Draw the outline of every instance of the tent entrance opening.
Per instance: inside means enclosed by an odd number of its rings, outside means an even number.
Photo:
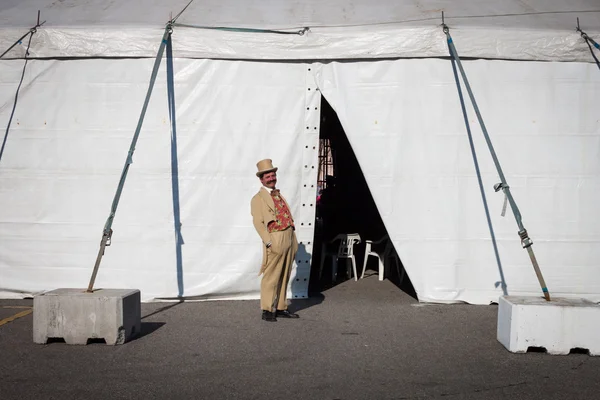
[[[340,235],[358,234],[361,241],[353,246],[353,250],[358,278],[362,274],[367,240],[374,242],[382,241],[372,245],[372,250],[382,255],[388,245],[387,252],[390,256],[383,260],[385,267],[384,278],[390,280],[404,291],[416,298],[412,285],[392,244],[386,238],[387,232],[356,157],[337,115],[329,103],[322,96],[321,101],[321,113],[319,161],[317,188],[317,203],[315,227],[314,251],[309,286],[309,291],[313,293],[327,289],[349,279],[354,279],[350,259],[340,258],[337,264],[337,273],[334,279],[332,272],[333,262],[336,258],[340,242],[334,239]],[[379,273],[377,257],[368,257],[364,277]],[[394,259],[399,263],[397,268]]]

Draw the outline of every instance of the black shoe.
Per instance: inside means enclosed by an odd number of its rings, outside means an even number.
[[[270,322],[275,322],[277,321],[275,313],[269,311],[263,310],[262,315],[262,320],[263,320]]]
[[[276,315],[277,317],[286,318],[299,318],[299,315],[297,314],[292,313],[287,310],[278,310],[276,311]]]

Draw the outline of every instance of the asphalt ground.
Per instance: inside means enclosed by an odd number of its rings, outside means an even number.
[[[124,345],[116,346],[94,343],[83,346],[70,346],[63,343],[34,344],[32,340],[32,313],[0,325],[0,399],[298,399],[544,399],[600,399],[600,358],[581,354],[555,356],[543,353],[512,354],[496,340],[497,306],[449,305],[422,305],[388,281],[379,282],[375,274],[357,282],[347,281],[307,300],[293,302],[290,308],[302,316],[298,320],[283,319],[270,323],[260,320],[259,301],[225,301],[142,304],[142,336]],[[32,300],[1,300],[0,321],[25,311],[32,306]]]

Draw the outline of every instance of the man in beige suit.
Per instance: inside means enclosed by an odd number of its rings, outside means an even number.
[[[277,178],[277,168],[273,167],[271,158],[257,162],[258,171],[256,174],[263,185],[257,194],[251,199],[251,211],[254,226],[263,243],[263,259],[259,275],[263,274],[261,282],[261,299],[262,319],[274,323],[278,317],[285,318],[300,318],[297,314],[292,313],[287,310],[287,289],[292,265],[298,249],[298,243],[296,238],[294,222],[288,203],[276,188]]]

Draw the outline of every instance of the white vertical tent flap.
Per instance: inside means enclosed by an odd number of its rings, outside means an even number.
[[[501,293],[499,272],[494,256],[450,62],[443,60],[396,60],[387,61],[321,64],[314,75],[319,87],[337,113],[356,155],[384,222],[421,301],[487,303],[497,301]],[[600,301],[600,272],[596,266],[600,257],[600,212],[597,206],[600,202],[600,123],[591,109],[600,103],[600,76],[594,64],[491,61],[463,62],[509,184],[522,213],[550,291],[556,296],[580,296]],[[500,217],[503,195],[493,191],[493,185],[499,181],[474,114],[469,113],[509,294],[542,295],[526,251],[521,248],[514,219],[509,211],[504,219]]]
[[[259,291],[260,241],[251,223],[250,200],[261,184],[255,176],[257,160],[270,157],[279,168],[279,183],[298,221],[309,222],[314,213],[301,207],[303,184],[311,176],[303,167],[312,155],[298,150],[314,139],[306,138],[306,109],[307,103],[306,64],[175,59],[174,63],[177,122],[179,200],[173,201],[171,146],[166,81],[166,66],[163,60],[113,227],[113,244],[106,250],[95,287],[140,287],[144,300],[179,295],[173,204],[179,204],[181,216],[183,297],[256,298]],[[0,168],[0,296],[21,296],[56,287],[87,287],[104,224],[146,92],[153,59],[130,60],[30,61]],[[0,63],[1,76],[22,66],[22,60]],[[6,122],[10,101],[0,105],[0,120]],[[312,238],[312,225],[306,224],[301,235]],[[296,292],[305,295],[307,282],[295,287]]]

